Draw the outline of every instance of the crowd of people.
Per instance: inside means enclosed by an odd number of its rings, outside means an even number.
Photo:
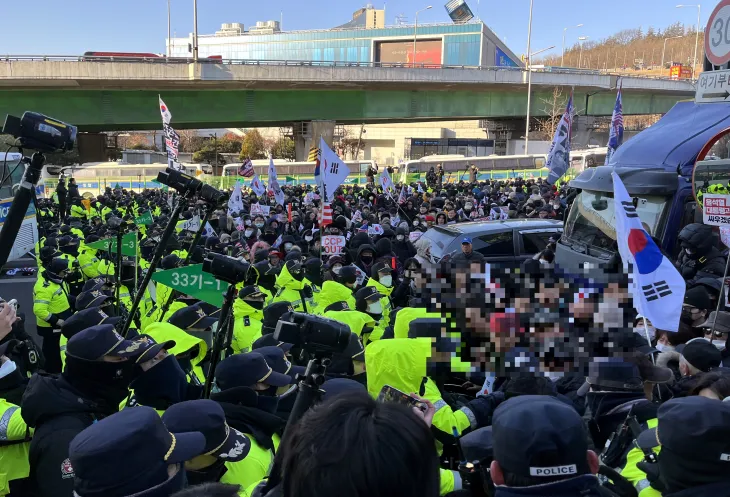
[[[426,231],[435,226],[474,221],[537,217],[562,220],[577,192],[531,179],[457,182],[435,173],[427,184],[398,185],[390,194],[377,186],[342,185],[326,208],[317,188],[285,185],[283,205],[244,188],[239,209],[160,189],[137,192],[109,188],[99,197],[84,199],[72,181],[38,204],[41,237],[35,252],[39,268],[32,313],[9,300],[0,306],[0,495],[40,497],[204,496],[311,497],[339,495],[378,496],[730,496],[730,402],[730,310],[725,310],[722,278],[726,255],[714,242],[712,227],[692,223],[682,230],[677,266],[688,285],[678,332],[658,329],[633,310],[628,280],[618,255],[602,267],[570,274],[554,264],[555,241],[520,265],[489,264],[464,236],[460,252],[434,258]],[[159,281],[140,287],[148,272],[181,269],[218,257],[237,277],[230,319],[214,304]],[[124,232],[137,237],[136,257],[94,247]],[[336,254],[323,249],[322,238],[328,235],[344,236],[346,243]],[[185,207],[170,238],[163,235],[179,205]],[[298,326],[299,339],[284,335],[285,323]],[[34,319],[41,343],[24,328]]]

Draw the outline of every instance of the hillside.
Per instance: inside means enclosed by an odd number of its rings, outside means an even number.
[[[566,51],[563,65],[560,54],[550,56],[534,61],[534,63],[555,66],[577,67],[623,74],[639,75],[669,76],[669,68],[672,61],[691,67],[694,58],[696,26],[685,26],[680,23],[676,23],[662,30],[650,27],[645,32],[642,28],[622,30],[605,39],[584,41],[582,55],[579,41],[572,46],[566,41]],[[700,31],[697,55],[698,71],[702,71],[704,39],[704,33]],[[665,38],[683,37],[667,40],[664,50]],[[664,64],[662,68],[663,50],[664,52]]]

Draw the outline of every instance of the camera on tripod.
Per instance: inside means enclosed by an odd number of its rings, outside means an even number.
[[[183,195],[197,195],[199,199],[216,206],[222,205],[228,199],[228,195],[209,185],[203,183],[199,180],[189,175],[177,170],[168,167],[165,171],[158,173],[157,182],[161,183],[169,187],[174,189]]]
[[[250,279],[255,279],[255,269],[249,264],[225,255],[214,253],[208,253],[203,263],[203,271],[213,275],[217,279],[233,285],[240,283],[249,284],[253,284]]]
[[[20,146],[37,150],[41,152],[65,152],[73,149],[77,135],[77,127],[35,112],[26,111],[20,118],[7,114],[1,134],[9,134],[20,141]]]
[[[349,345],[351,333],[347,325],[334,320],[302,313],[292,312],[286,320],[287,313],[278,322],[274,334],[276,340],[298,346],[317,355],[327,355],[344,352]]]

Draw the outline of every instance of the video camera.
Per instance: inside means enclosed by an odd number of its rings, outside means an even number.
[[[295,345],[315,354],[326,355],[344,352],[349,345],[351,333],[347,325],[331,319],[295,312],[291,312],[287,321],[286,314],[278,321],[274,334],[274,338],[279,341]]]
[[[233,285],[240,283],[248,284],[247,280],[249,275],[249,271],[256,270],[251,268],[251,265],[234,258],[213,252],[207,254],[203,264],[203,271],[213,275],[215,278]]]
[[[35,112],[25,111],[21,118],[7,114],[1,133],[11,135],[20,141],[20,146],[37,150],[41,152],[65,152],[73,149],[77,136],[77,127],[68,124]]]
[[[184,195],[197,195],[199,199],[216,206],[223,205],[228,198],[227,194],[209,185],[203,183],[197,179],[180,171],[168,167],[165,171],[158,173],[157,182],[161,183],[175,190]]]

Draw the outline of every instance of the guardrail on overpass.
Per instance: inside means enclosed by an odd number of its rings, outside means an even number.
[[[442,85],[445,89],[455,85],[526,85],[528,71],[522,68],[483,66],[459,66],[373,62],[234,60],[170,58],[29,55],[25,56],[4,56],[0,58],[0,85],[7,87],[22,86],[26,81],[31,86],[38,86],[38,81],[48,81],[50,86],[56,86],[53,81],[78,81],[80,87],[84,81],[105,81],[104,88],[117,82],[127,88],[130,81],[155,81],[182,85],[204,81],[224,85],[243,84],[247,87],[254,87],[259,82],[265,82],[267,89],[273,81],[283,86],[309,84],[319,87],[344,85],[350,87],[390,84],[424,86]],[[592,70],[557,68],[542,68],[532,71],[532,84],[539,86],[568,86],[578,88],[611,89],[621,79],[624,90],[651,90],[657,92],[677,92],[688,95],[694,92],[694,84],[689,81],[657,77],[625,76]]]
[[[0,118],[6,113],[19,115],[26,110],[35,110],[78,125],[82,131],[159,129],[157,95],[161,94],[174,113],[176,128],[275,126],[299,121],[328,120],[344,123],[361,123],[494,118],[525,118],[528,71],[522,68],[441,66],[433,67],[407,67],[401,64],[283,61],[228,61],[154,58],[130,61],[96,57],[30,56],[0,58]],[[576,106],[583,115],[611,115],[615,99],[615,90],[620,78],[624,93],[624,114],[658,114],[667,112],[677,101],[692,97],[694,88],[691,82],[656,78],[630,77],[599,73],[595,71],[559,70],[532,72],[533,95],[531,113],[535,117],[548,115],[554,87],[564,87],[564,95],[573,88]]]

